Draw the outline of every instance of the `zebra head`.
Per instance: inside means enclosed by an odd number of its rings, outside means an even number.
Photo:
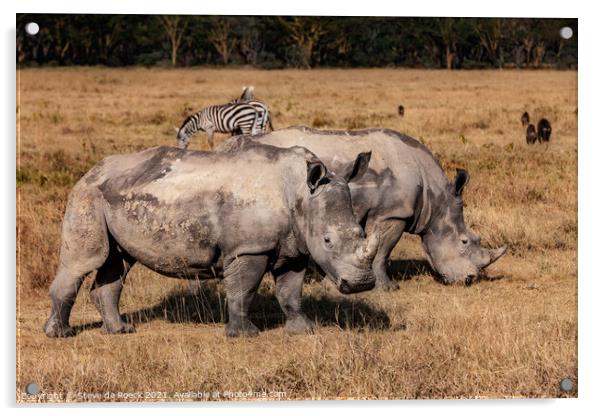
[[[190,138],[190,135],[186,133],[186,129],[184,128],[175,128],[176,134],[177,132],[178,147],[182,149],[186,149]]]
[[[182,149],[186,149],[188,145],[190,138],[198,129],[198,114],[193,114],[185,119],[180,128],[175,128],[177,133],[178,147]]]

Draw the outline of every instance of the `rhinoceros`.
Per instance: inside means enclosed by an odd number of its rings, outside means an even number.
[[[463,192],[469,180],[468,171],[460,169],[454,181],[450,183],[438,161],[423,144],[412,138],[390,129],[372,129],[345,131],[320,130],[303,127],[292,127],[253,137],[255,141],[280,147],[303,146],[316,154],[333,171],[348,171],[354,164],[354,156],[359,152],[373,152],[369,170],[359,181],[350,185],[353,207],[356,216],[369,236],[377,234],[379,245],[373,264],[373,270],[376,276],[376,287],[386,290],[398,288],[398,284],[387,275],[386,266],[387,259],[404,232],[420,235],[429,263],[443,281],[447,283],[462,281],[469,283],[475,279],[480,271],[506,253],[506,245],[493,250],[482,248],[480,237],[465,226],[463,211]],[[238,138],[233,138],[223,144],[218,150],[229,148]]]
[[[265,272],[270,270],[275,280],[276,296],[286,317],[285,331],[296,333],[312,331],[312,324],[301,310],[301,296],[304,273],[309,255],[325,270],[340,292],[347,294],[372,289],[376,281],[370,267],[379,242],[374,238],[368,240],[353,214],[348,183],[358,180],[367,169],[371,154],[359,153],[351,170],[335,175],[314,154],[300,147],[285,149],[255,143],[238,152],[218,154],[165,147],[158,147],[132,154],[110,156],[102,160],[79,180],[71,192],[64,217],[59,267],[50,289],[52,310],[43,330],[50,338],[75,335],[69,324],[69,315],[83,279],[90,272],[98,270],[90,294],[102,317],[104,333],[133,333],[133,326],[123,321],[119,311],[119,300],[126,275],[133,264],[138,262],[163,275],[182,278],[205,278],[222,277],[227,299],[229,319],[225,329],[227,336],[256,335],[259,329],[248,319],[249,306]]]

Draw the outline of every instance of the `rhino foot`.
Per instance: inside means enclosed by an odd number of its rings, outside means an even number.
[[[287,319],[285,326],[285,331],[290,334],[312,334],[315,329],[315,324],[311,321],[304,315],[297,315],[297,316]]]
[[[386,279],[378,279],[376,280],[375,289],[379,290],[388,291],[398,290],[399,288],[399,284],[395,281],[387,277]]]
[[[134,326],[130,324],[124,323],[121,324],[117,326],[108,326],[104,323],[101,328],[101,333],[106,334],[126,334],[133,333],[136,331]]]
[[[233,322],[227,322],[225,330],[226,336],[231,337],[237,337],[241,336],[248,337],[253,337],[258,335],[259,330],[250,320],[244,319],[246,320],[237,320]]]
[[[72,337],[76,335],[75,330],[71,327],[67,325],[63,324],[58,321],[53,319],[49,319],[44,326],[44,331],[47,336],[52,338],[59,337],[61,338],[66,337]]]

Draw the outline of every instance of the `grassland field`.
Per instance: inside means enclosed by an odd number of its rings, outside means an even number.
[[[451,71],[391,69],[339,70],[148,69],[66,68],[17,70],[17,271],[17,401],[82,400],[81,393],[132,392],[161,392],[154,396],[132,400],[173,399],[175,392],[197,391],[222,392],[281,392],[285,399],[368,398],[378,399],[500,397],[573,397],[577,395],[577,77],[576,71]],[[227,339],[223,333],[226,319],[224,291],[218,281],[196,282],[165,278],[137,264],[129,274],[121,301],[121,311],[137,328],[136,334],[116,336],[100,334],[100,318],[88,295],[91,277],[83,284],[70,321],[80,332],[71,339],[48,339],[41,330],[50,308],[48,289],[57,267],[62,217],[70,188],[87,170],[106,155],[140,150],[154,145],[176,145],[174,129],[190,113],[210,104],[227,102],[239,94],[243,85],[254,85],[257,96],[270,104],[275,128],[299,125],[337,129],[389,127],[421,140],[435,153],[451,179],[460,166],[472,173],[465,195],[465,221],[490,247],[508,243],[509,253],[488,269],[488,277],[470,286],[445,286],[433,280],[418,237],[405,234],[392,254],[390,269],[401,289],[394,292],[369,292],[348,296],[340,295],[328,282],[309,279],[304,288],[304,311],[320,325],[314,335],[288,336],[282,329],[284,319],[273,293],[273,281],[266,275],[250,317],[263,331],[254,339]],[[519,118],[526,109],[533,118],[548,117],[554,131],[550,144],[527,146]],[[28,398],[22,395],[26,384],[34,382],[55,398]],[[206,137],[202,133],[192,138],[191,149],[207,149]],[[570,393],[559,390],[559,381],[568,376],[576,385]],[[406,107],[403,119],[396,114],[399,103]]]

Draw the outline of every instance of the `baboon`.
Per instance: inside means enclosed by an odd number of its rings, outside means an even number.
[[[526,110],[522,115],[521,118],[521,122],[524,128],[526,128],[526,140],[527,144],[534,144],[537,139],[537,133],[534,125],[530,123],[530,118],[529,114]]]
[[[525,111],[522,116],[521,119],[521,120],[523,127],[527,127],[529,125],[530,119],[528,112]]]
[[[550,122],[547,119],[543,118],[539,120],[537,128],[537,138],[540,143],[543,141],[544,142],[549,142],[552,130]]]
[[[536,141],[538,136],[534,125],[533,124],[529,124],[526,130],[526,138],[527,144],[534,144]]]
[[[403,105],[399,105],[398,108],[398,115],[401,117],[403,117],[405,112],[404,107]]]

